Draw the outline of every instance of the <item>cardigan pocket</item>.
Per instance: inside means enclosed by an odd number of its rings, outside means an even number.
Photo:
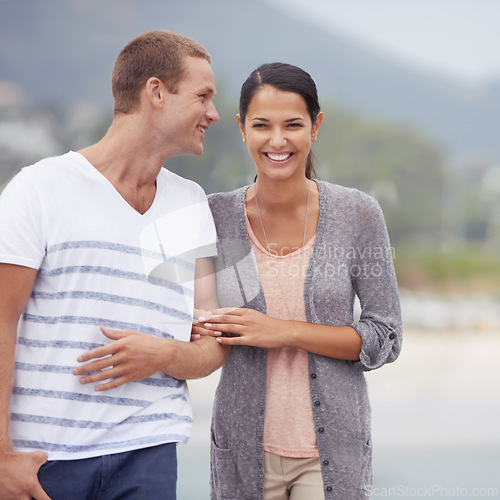
[[[212,497],[221,500],[225,500],[236,499],[237,491],[238,488],[236,466],[231,448],[219,448],[215,440],[214,434],[212,431],[212,457],[211,470],[212,480]]]

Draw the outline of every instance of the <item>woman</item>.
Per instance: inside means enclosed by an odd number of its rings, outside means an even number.
[[[376,201],[364,193],[313,179],[311,145],[317,138],[322,120],[315,83],[304,70],[284,63],[265,64],[253,72],[242,87],[238,120],[243,139],[254,162],[257,175],[255,184],[228,193],[212,195],[209,200],[220,240],[219,254],[215,262],[221,310],[213,312],[192,330],[195,335],[212,334],[221,344],[233,346],[222,372],[213,409],[211,465],[212,499],[365,499],[371,482],[370,410],[364,373],[396,359],[400,351],[402,338],[400,309],[391,251],[383,215]],[[356,294],[361,304],[361,317],[355,321],[353,309]]]

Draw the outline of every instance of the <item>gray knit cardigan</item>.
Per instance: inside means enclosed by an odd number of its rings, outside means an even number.
[[[355,328],[362,339],[362,349],[359,361],[346,361],[309,353],[309,372],[312,407],[326,500],[366,499],[371,481],[370,407],[364,373],[398,358],[402,342],[401,314],[391,248],[382,211],[375,199],[357,190],[316,181],[319,189],[320,209],[316,238],[305,281],[304,296],[307,320],[312,323],[331,325],[349,325]],[[264,469],[263,437],[266,393],[266,349],[247,346],[233,346],[222,371],[215,398],[211,431],[211,499],[263,499]],[[266,305],[252,254],[244,216],[244,203],[247,186],[232,192],[209,195],[209,201],[218,233],[218,256],[215,260],[218,295],[221,306],[249,307],[265,313]],[[361,312],[359,319],[354,318],[354,295],[359,297]]]

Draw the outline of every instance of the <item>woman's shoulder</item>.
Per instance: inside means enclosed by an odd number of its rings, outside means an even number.
[[[245,193],[248,186],[244,186],[229,192],[221,192],[213,193],[208,195],[208,200],[210,207],[212,211],[217,210],[225,210],[239,206],[244,204]]]
[[[331,203],[340,204],[344,206],[348,205],[349,207],[358,206],[360,207],[365,206],[378,206],[378,202],[371,195],[356,188],[343,186],[338,184],[330,183],[331,182],[317,180],[318,187],[320,191],[320,196],[322,195],[328,199]]]
[[[370,195],[358,189],[325,182],[319,182],[320,200],[322,196],[323,202],[323,218],[322,222],[327,231],[334,227],[339,227],[339,224],[352,229],[349,230],[358,233],[371,232],[374,227],[380,227],[385,226],[385,220],[382,209],[376,199]]]

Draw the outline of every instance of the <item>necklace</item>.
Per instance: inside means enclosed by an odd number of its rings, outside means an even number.
[[[294,320],[298,301],[299,294],[297,292],[295,302],[293,310],[293,314],[289,307],[279,276],[279,269],[276,268],[276,276],[280,291],[288,313],[290,320]],[[268,251],[270,255],[271,263],[273,258],[272,254],[263,222],[257,196],[257,184],[255,184],[255,200],[259,218],[264,237]],[[308,185],[308,194],[307,199],[305,219],[302,248],[304,248],[306,241],[307,226],[309,205],[310,197],[310,190]],[[302,252],[301,257],[301,261],[300,270],[302,270],[303,262],[304,252]],[[299,274],[299,285],[300,283],[300,272]]]

